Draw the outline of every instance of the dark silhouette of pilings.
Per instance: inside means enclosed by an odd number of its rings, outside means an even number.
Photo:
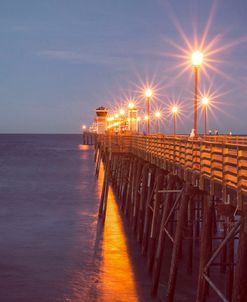
[[[96,143],[96,134],[94,133],[87,132],[83,132],[82,139],[82,143],[85,145],[95,145]]]

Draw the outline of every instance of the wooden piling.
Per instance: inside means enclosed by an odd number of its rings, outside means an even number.
[[[148,246],[148,240],[150,227],[151,217],[151,210],[153,197],[156,185],[156,182],[154,181],[155,177],[156,179],[155,174],[156,171],[152,166],[148,174],[147,194],[147,199],[144,216],[144,221],[142,239],[142,254],[145,255],[146,255]]]
[[[98,176],[99,174],[100,166],[102,159],[102,151],[100,147],[98,149],[98,154],[96,162],[95,171],[95,175]]]
[[[136,233],[137,227],[137,221],[138,213],[140,198],[140,192],[141,180],[141,176],[143,165],[143,164],[142,160],[138,160],[137,165],[136,177],[134,185],[133,196],[133,205],[132,214],[132,218],[131,222],[134,233]]]
[[[137,217],[137,239],[139,243],[142,242],[143,235],[144,219],[144,214],[146,206],[148,189],[148,178],[150,166],[147,162],[143,167],[142,171],[141,186],[140,199]]]
[[[172,253],[172,257],[171,261],[170,272],[169,276],[168,283],[166,298],[166,302],[173,302],[176,283],[177,274],[179,262],[179,256],[182,239],[183,230],[186,225],[186,221],[185,221],[188,204],[190,195],[190,185],[187,183],[185,183],[185,188],[183,196],[181,200],[180,205],[178,212],[178,218],[175,235]]]
[[[133,173],[135,163],[135,159],[133,156],[130,161],[129,171],[128,176],[127,183],[126,196],[124,202],[123,208],[124,210],[124,214],[127,215],[128,213],[130,200],[131,200],[132,182],[133,175],[134,171]]]
[[[107,202],[109,187],[110,170],[111,164],[111,153],[109,153],[107,157],[107,161],[106,162],[104,178],[102,191],[100,204],[99,211],[99,217],[102,218],[103,223],[104,221],[106,216]]]
[[[210,195],[205,194],[204,196],[203,207],[203,222],[201,238],[200,245],[200,256],[198,282],[197,293],[197,297],[196,301],[199,302],[203,302],[205,301],[206,293],[206,282],[204,276],[204,268],[209,258],[209,249],[208,249],[211,244],[212,224],[213,207],[212,198]]]
[[[161,171],[157,171],[157,175],[155,188],[154,193],[154,198],[152,207],[151,220],[151,226],[149,238],[148,257],[148,272],[151,273],[152,271],[154,259],[155,251],[155,247],[158,230],[157,229],[159,210],[160,212],[160,207],[162,199],[162,195],[159,191],[163,189],[164,177],[164,172],[160,170]]]
[[[240,234],[238,250],[237,264],[236,267],[234,285],[233,302],[246,302],[247,300],[247,217],[246,213],[242,213],[241,220]]]
[[[159,284],[160,275],[162,264],[163,257],[165,244],[165,240],[166,234],[164,230],[164,229],[168,223],[167,218],[169,214],[169,211],[171,207],[172,195],[172,190],[174,186],[175,181],[175,177],[171,174],[166,175],[166,180],[167,185],[166,188],[168,192],[165,195],[165,197],[163,205],[161,221],[159,231],[156,252],[155,251],[154,265],[152,277],[152,294],[156,296]]]

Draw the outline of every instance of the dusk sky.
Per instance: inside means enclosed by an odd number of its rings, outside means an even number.
[[[102,105],[110,108],[127,102],[126,98],[135,98],[141,111],[145,108],[145,101],[142,97],[142,85],[149,83],[157,87],[155,97],[152,103],[152,109],[159,108],[163,109],[163,131],[172,132],[171,117],[167,114],[171,103],[176,102],[182,110],[177,126],[177,131],[181,133],[189,132],[193,122],[193,92],[194,86],[193,69],[190,65],[181,73],[186,66],[185,51],[189,53],[189,47],[186,42],[187,38],[194,50],[196,36],[199,46],[205,35],[204,48],[208,48],[208,52],[205,56],[205,65],[200,71],[199,85],[201,92],[210,90],[210,95],[214,96],[209,114],[209,129],[217,129],[221,132],[246,133],[247,91],[247,0],[198,1],[194,0],[66,0],[12,0],[0,2],[0,98],[1,102],[0,119],[0,133],[79,133],[81,124],[90,124],[94,117],[95,108]],[[203,119],[200,112],[198,123],[202,132]]]

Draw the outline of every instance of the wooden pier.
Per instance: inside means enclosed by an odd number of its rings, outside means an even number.
[[[123,212],[126,216],[140,246],[140,252],[147,258],[147,267],[152,279],[152,296],[163,290],[164,300],[168,302],[174,301],[174,293],[180,289],[177,285],[177,276],[182,263],[186,266],[188,275],[196,274],[197,278],[195,301],[200,302],[210,300],[210,294],[215,296],[217,301],[242,302],[247,300],[247,137],[225,136],[212,136],[194,139],[185,136],[153,135],[98,135],[90,133],[84,133],[84,142],[94,144],[95,148],[96,176],[102,163],[105,172],[99,212],[100,218],[104,221],[107,210],[107,202],[108,190],[110,183],[118,199]],[[166,268],[168,276],[165,289],[160,289],[162,264],[166,256],[168,245],[172,246],[170,264]],[[220,283],[217,276],[217,271],[220,276]]]

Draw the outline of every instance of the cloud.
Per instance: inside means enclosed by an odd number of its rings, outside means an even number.
[[[63,61],[67,61],[72,63],[89,64],[98,64],[111,65],[117,63],[119,63],[119,58],[110,54],[96,53],[85,53],[67,50],[43,50],[38,52],[38,55],[46,57],[50,59]]]
[[[80,51],[61,49],[45,49],[37,52],[38,55],[53,60],[66,61],[70,63],[84,64],[105,65],[112,65],[116,66],[128,64],[134,60],[146,60],[147,58],[152,59],[157,59],[159,56],[149,51],[145,50],[137,45],[133,45],[127,41],[121,41],[120,45],[112,45],[107,47],[103,47],[99,46],[93,49],[90,47]]]

